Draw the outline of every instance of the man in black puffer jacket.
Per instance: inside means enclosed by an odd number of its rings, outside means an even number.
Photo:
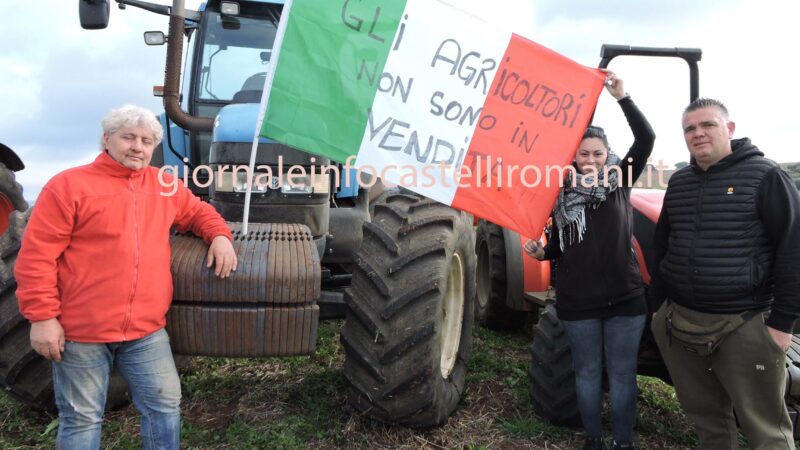
[[[699,98],[684,110],[682,122],[685,140],[692,158],[691,164],[671,176],[656,231],[654,271],[649,301],[652,311],[657,311],[652,322],[653,332],[673,380],[681,405],[696,427],[702,449],[738,449],[736,417],[739,422],[751,448],[793,449],[792,428],[783,398],[785,382],[785,354],[790,344],[794,324],[800,313],[800,198],[791,178],[746,138],[732,140],[735,126],[722,102]]]

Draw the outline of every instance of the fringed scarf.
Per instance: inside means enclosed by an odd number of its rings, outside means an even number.
[[[559,232],[560,247],[562,251],[576,242],[582,242],[586,228],[586,207],[597,209],[617,188],[619,183],[618,170],[604,168],[619,165],[620,158],[610,151],[605,165],[599,172],[595,181],[595,174],[582,174],[570,171],[567,175],[564,186],[560,192],[554,210],[554,216]],[[608,175],[606,180],[606,171]]]

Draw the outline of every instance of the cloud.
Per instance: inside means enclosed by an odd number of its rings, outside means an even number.
[[[565,20],[579,22],[591,19],[625,23],[670,24],[679,26],[694,17],[704,16],[718,9],[732,7],[743,0],[707,0],[700,2],[692,0],[650,1],[612,0],[597,1],[593,0],[575,1],[537,0],[535,4],[537,25],[546,25],[557,20]]]
[[[90,161],[96,154],[101,120],[111,108],[124,103],[135,103],[157,111],[161,110],[160,100],[152,96],[151,85],[163,83],[163,68],[166,47],[148,47],[144,45],[141,32],[147,29],[166,29],[167,18],[129,8],[126,12],[112,11],[111,24],[107,30],[89,31],[80,29],[76,2],[51,2],[43,3],[11,0],[10,11],[15,11],[15,17],[7,21],[0,30],[0,41],[16,43],[5,48],[0,60],[0,66],[9,69],[0,71],[0,98],[7,107],[0,110],[0,140],[18,153],[26,165],[26,169],[18,174],[18,180],[24,185],[26,198],[35,198],[42,186],[52,175],[68,167]],[[38,25],[35,34],[29,27],[33,20]]]
[[[128,46],[122,46],[118,52],[101,55],[89,55],[82,49],[70,48],[48,55],[41,76],[38,80],[40,87],[27,103],[36,113],[31,116],[11,117],[0,126],[0,133],[9,143],[24,142],[31,145],[54,146],[70,146],[97,140],[100,119],[113,107],[125,103],[134,103],[156,109],[160,103],[153,99],[150,87],[157,82],[156,74],[163,72],[163,60],[146,59],[142,62],[133,60],[134,51]]]
[[[535,3],[537,28],[535,40],[587,66],[599,64],[601,43],[657,47],[695,47],[703,49],[703,57],[700,63],[700,95],[719,98],[727,104],[737,124],[737,136],[751,136],[770,158],[783,162],[799,159],[788,145],[793,139],[795,125],[790,122],[794,116],[794,105],[800,104],[800,90],[795,89],[798,64],[794,47],[800,40],[800,29],[793,23],[800,14],[800,2],[788,0],[766,0],[759,2],[641,2],[614,0],[607,2],[558,3],[548,0]],[[677,59],[622,57],[614,60],[610,67],[624,77],[627,89],[651,122],[658,136],[653,156],[654,161],[662,159],[670,165],[688,158],[680,127],[681,112],[689,100],[688,70],[685,63]],[[631,141],[630,132],[616,104],[603,93],[594,119],[605,127],[617,151],[624,151]]]

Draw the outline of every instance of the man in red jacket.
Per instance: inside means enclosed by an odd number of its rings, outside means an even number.
[[[58,449],[99,448],[102,418],[109,376],[115,366],[128,382],[134,402],[141,413],[141,432],[144,448],[179,448],[180,427],[180,386],[164,326],[172,295],[169,236],[171,226],[201,236],[209,245],[207,266],[224,279],[235,271],[237,262],[230,231],[223,219],[211,206],[197,198],[183,185],[173,194],[165,196],[157,169],[148,166],[154,150],[163,137],[162,126],[151,111],[127,104],[111,111],[102,123],[101,153],[92,163],[64,171],[51,179],[41,191],[25,232],[16,264],[17,295],[21,312],[31,323],[31,345],[36,352],[53,361],[53,381],[59,416]]]

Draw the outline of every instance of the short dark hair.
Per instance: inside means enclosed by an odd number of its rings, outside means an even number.
[[[610,150],[609,144],[604,129],[598,126],[590,125],[586,129],[581,140],[589,138],[599,138],[603,143],[606,149]]]
[[[684,110],[684,114],[693,111],[703,108],[711,107],[715,107],[719,109],[723,114],[726,120],[729,116],[728,110],[725,105],[720,101],[715,99],[707,98],[698,98],[690,103]]]

